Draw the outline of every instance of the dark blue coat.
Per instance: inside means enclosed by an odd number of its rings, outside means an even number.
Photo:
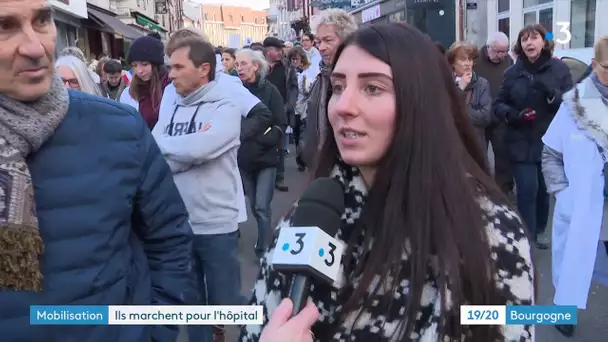
[[[185,304],[183,293],[192,284],[189,275],[192,231],[188,223],[188,214],[172,179],[172,175],[145,122],[135,110],[118,102],[77,92],[70,91],[70,106],[66,117],[52,138],[28,159],[35,189],[36,203],[41,235],[45,243],[45,251],[41,263],[44,279],[44,291],[40,293],[7,291],[0,291],[0,342],[150,342],[153,336],[157,342],[174,342],[177,335],[177,328],[142,326],[29,326],[29,305],[116,305]]]
[[[567,66],[563,61],[554,59],[548,56],[546,61],[533,70],[527,67],[525,57],[519,58],[517,62],[505,71],[504,78],[493,105],[494,113],[499,119],[507,122],[507,130],[505,136],[506,146],[511,162],[528,163],[540,163],[543,144],[541,140],[562,102],[562,95],[573,87],[572,77]],[[555,99],[550,103],[546,100],[546,96],[533,87],[533,82],[540,82],[553,91]],[[518,118],[518,113],[528,108],[535,110],[537,115],[537,119],[529,122],[523,121]]]

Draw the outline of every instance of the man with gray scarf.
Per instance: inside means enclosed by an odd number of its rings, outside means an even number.
[[[306,116],[302,118],[302,128],[301,141],[299,145],[298,157],[309,169],[314,167],[316,157],[326,135],[327,115],[326,103],[330,92],[330,73],[335,54],[338,47],[344,39],[357,30],[357,25],[354,17],[343,9],[331,8],[321,12],[312,19],[311,27],[315,33],[321,55],[322,55],[321,70],[311,89],[307,105]]]
[[[189,305],[185,295],[192,286],[190,271],[192,231],[188,222],[188,215],[173,181],[169,168],[140,114],[130,108],[111,100],[66,89],[54,72],[56,32],[52,8],[46,0],[0,0],[0,48],[0,228],[0,329],[3,341],[77,341],[100,342],[104,341],[163,342],[176,341],[178,327],[148,326],[112,326],[86,325],[43,327],[37,324],[54,324],[39,315],[30,316],[30,305]]]

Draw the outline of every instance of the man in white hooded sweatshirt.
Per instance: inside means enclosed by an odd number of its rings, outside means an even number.
[[[222,89],[226,89],[228,94],[238,108],[242,116],[241,133],[241,145],[252,139],[256,136],[263,133],[272,124],[272,115],[270,111],[257,97],[252,94],[243,85],[239,78],[230,75],[223,72],[221,61],[218,63],[216,57],[216,70],[221,67],[222,71],[217,71],[214,80],[219,84]],[[159,115],[159,121],[171,116],[175,104],[178,97],[175,87],[172,82],[165,88],[160,106]],[[182,40],[192,37],[197,37],[209,42],[209,39],[199,31],[190,27],[181,29],[173,33],[166,46],[167,50],[174,50],[174,46]],[[243,189],[241,181],[238,198],[239,202],[239,223],[248,221],[246,203]]]
[[[239,209],[238,197],[241,184],[236,154],[240,145],[241,123],[241,113],[229,96],[230,92],[215,80],[215,55],[213,45],[198,37],[192,37],[181,41],[167,51],[171,62],[170,77],[178,95],[170,116],[161,116],[152,132],[173,173],[175,183],[188,210],[190,222],[194,233],[194,263],[193,272],[198,281],[199,289],[197,294],[201,305],[240,305],[244,302],[240,294],[241,287],[237,237]],[[190,341],[212,341],[212,331],[210,326],[189,326],[188,333]]]

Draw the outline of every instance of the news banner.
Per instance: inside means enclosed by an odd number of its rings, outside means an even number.
[[[257,325],[261,325],[263,321],[263,306],[137,306],[30,306],[30,325],[37,325]]]
[[[259,306],[30,306],[30,325],[37,325],[261,325],[263,321],[263,308]],[[460,311],[461,325],[514,325],[529,324],[538,325],[577,324],[577,308],[572,306],[461,306]]]

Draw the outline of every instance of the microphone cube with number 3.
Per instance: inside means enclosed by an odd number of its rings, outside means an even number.
[[[326,233],[321,229],[317,227],[288,227],[281,229],[272,258],[272,265],[274,269],[280,272],[290,273],[294,272],[307,274],[325,282],[336,282],[337,280],[344,249],[344,245],[340,242]]]

